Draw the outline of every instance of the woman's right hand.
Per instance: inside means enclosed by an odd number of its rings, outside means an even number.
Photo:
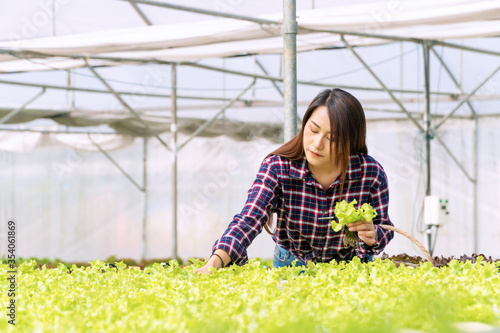
[[[200,268],[193,271],[194,274],[209,274],[213,273],[209,270],[210,266],[218,270],[222,267],[221,257],[224,261],[225,265],[226,265],[231,261],[230,256],[224,251],[219,249],[214,252],[220,256],[218,257],[217,255],[213,255],[209,258],[204,266]]]
[[[209,259],[205,265],[204,266],[193,271],[194,274],[209,274],[213,273],[208,269],[211,267],[218,269],[220,268],[220,262],[217,268],[212,261],[212,263],[210,262],[211,260]],[[210,258],[212,259],[215,257]],[[217,256],[216,258],[218,259]]]

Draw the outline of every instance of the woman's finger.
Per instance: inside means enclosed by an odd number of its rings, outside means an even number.
[[[364,231],[362,232],[358,232],[358,235],[359,237],[363,242],[369,246],[371,246],[376,243],[376,235],[374,232],[368,231]]]
[[[348,224],[348,227],[355,226],[363,225],[364,224],[371,223],[373,222],[368,222],[364,220],[359,220],[361,221],[352,222]]]
[[[348,227],[350,232],[351,231],[363,231],[374,230],[374,228],[373,224],[369,223],[365,223],[357,226],[353,226],[349,225]]]
[[[375,238],[375,232],[374,232],[370,230],[371,231],[362,231],[358,232],[358,236],[360,237],[364,237],[372,239]]]

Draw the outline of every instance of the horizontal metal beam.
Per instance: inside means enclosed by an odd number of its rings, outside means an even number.
[[[32,87],[36,87],[48,89],[53,89],[70,91],[87,92],[95,93],[112,94],[109,90],[92,89],[86,88],[81,88],[62,86],[43,84],[39,84],[23,82],[10,81],[4,80],[0,80],[0,84],[14,85]],[[121,91],[116,91],[119,95],[138,96],[160,98],[171,98],[171,95],[167,94],[156,94],[135,92]],[[228,102],[232,100],[230,98],[214,97],[201,97],[197,96],[177,95],[177,99],[200,100],[206,100],[221,101]],[[239,101],[250,104],[251,100],[240,99]]]
[[[467,51],[484,54],[498,56],[500,56],[500,52],[498,51],[489,50],[461,45],[447,42],[434,40],[431,40],[430,43],[434,45],[445,46],[445,47],[457,49]]]
[[[378,112],[391,113],[400,114],[405,116],[408,115],[400,110],[381,108],[367,107],[363,107],[364,111],[373,112]],[[423,113],[421,112],[408,111],[409,114],[416,117],[416,118],[421,120]],[[434,118],[438,119],[444,117],[441,115],[431,115],[432,118]],[[471,119],[472,117],[468,115],[466,119]]]
[[[461,93],[461,94],[453,96],[439,96],[431,97],[431,102],[444,102],[442,103],[450,102],[454,102],[463,100],[467,96],[465,93]],[[500,94],[476,94],[468,99],[472,101],[500,100]],[[392,101],[387,99],[380,98],[378,99],[360,99],[363,105],[366,104],[385,104],[392,103]],[[398,99],[402,102],[411,104],[414,103],[418,103],[422,102],[418,99],[413,97],[404,97]]]
[[[280,77],[275,77],[267,75],[263,75],[255,74],[233,70],[226,69],[213,66],[199,64],[197,63],[185,62],[181,62],[180,65],[183,65],[193,67],[221,72],[237,75],[278,82],[283,82],[284,79]],[[343,85],[335,83],[321,83],[310,81],[304,81],[298,80],[296,84],[304,85],[322,87],[330,88],[335,87],[341,88],[349,90],[358,90],[371,91],[384,92],[385,90],[381,88],[372,87],[354,86]],[[418,90],[400,89],[396,89],[388,88],[390,91],[400,93],[419,94],[423,94],[423,92]],[[430,93],[434,95],[439,95],[456,96],[457,92],[434,91]]]
[[[170,65],[175,64],[193,67],[241,76],[278,82],[283,82],[284,78],[249,73],[212,66],[189,62],[180,62],[164,61],[155,59],[145,60],[146,59],[128,58],[107,57],[99,56],[91,56],[87,57],[82,55],[77,55],[65,56],[41,54],[40,53],[28,52],[30,54],[40,57],[46,57],[50,56],[65,57],[73,59],[82,59],[80,60],[88,59],[101,60],[130,63],[130,62],[163,64]],[[329,88],[336,87],[342,88],[348,90],[379,91],[380,92],[385,91],[384,89],[372,87],[354,86],[341,85],[334,83],[321,83],[310,81],[297,81],[297,84]],[[406,89],[388,89],[392,92],[414,94],[423,94],[423,91]],[[434,91],[430,91],[431,95],[438,95],[457,96],[458,92]]]
[[[45,130],[38,128],[34,129],[28,128],[14,128],[19,127],[19,123],[15,125],[0,125],[0,132],[24,132],[48,134],[83,134],[114,135],[131,136],[128,134],[124,134],[116,132],[102,131],[98,130],[94,131],[75,131],[74,127],[70,127],[70,130],[66,129],[60,130]],[[474,117],[470,115],[453,116],[453,119],[462,120],[468,120],[488,118],[500,118],[500,113],[491,113],[489,114],[478,114]],[[408,121],[408,117],[381,117],[373,118],[367,117],[366,121],[370,123],[374,122],[395,121],[400,121],[404,122]],[[374,111],[400,113],[400,111],[396,110],[370,109],[364,109],[369,112]],[[440,115],[430,115],[434,118],[440,118]],[[419,115],[418,113],[414,113],[415,115]]]
[[[129,110],[123,109],[110,109],[102,110],[80,109],[74,110],[70,109],[42,108],[26,108],[22,111],[46,113],[53,113],[46,116],[49,117],[65,115],[78,117],[78,114],[85,114],[96,119],[100,116],[105,115],[108,113],[115,116],[131,114]],[[394,102],[390,99],[360,99],[365,111],[397,113],[404,114],[401,110],[382,108],[378,108],[370,105],[385,104],[390,104]],[[257,100],[249,103],[237,101],[232,104],[231,109],[246,109],[250,107],[258,108],[277,107],[283,107],[283,101],[263,101]],[[188,111],[211,110],[224,108],[226,104],[212,104],[181,105],[176,108],[180,111]],[[170,112],[171,106],[155,106],[157,107],[139,108],[133,109],[142,116],[147,116],[162,117],[157,113]],[[452,119],[471,119],[473,115],[452,115]],[[419,102],[413,98],[405,99],[398,99],[403,103],[410,104]],[[493,96],[484,96],[484,100],[500,100],[500,94]],[[431,102],[439,101],[440,102],[456,102],[456,99],[431,99]],[[297,106],[307,107],[311,101],[298,101]],[[0,106],[0,112],[10,112],[13,107]],[[437,119],[445,117],[444,114],[436,114],[431,116]],[[422,112],[409,111],[412,115],[421,116]],[[473,100],[481,100],[482,96],[476,96]],[[485,114],[486,117],[491,114]],[[491,115],[497,115],[496,113]]]
[[[300,31],[307,31],[310,33],[329,33],[339,35],[344,35],[371,38],[381,39],[390,41],[399,42],[403,41],[417,43],[421,43],[422,39],[417,38],[405,37],[385,35],[372,33],[363,32],[343,31],[339,30],[323,29],[318,29],[306,28],[299,25]]]
[[[65,129],[66,130],[45,130],[37,128],[38,129],[32,129],[12,128],[12,125],[11,125],[7,127],[7,125],[2,125],[4,126],[0,126],[0,132],[29,132],[47,134],[88,134],[86,135],[92,134],[92,135],[96,134],[101,135],[101,134],[106,135],[126,135],[120,133],[114,132],[92,131],[69,131]]]

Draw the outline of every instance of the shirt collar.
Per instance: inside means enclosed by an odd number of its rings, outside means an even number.
[[[307,161],[305,157],[303,157],[299,160],[292,160],[290,167],[290,177],[294,179],[301,179],[309,183],[311,182],[314,183],[314,178],[310,170],[307,165]],[[361,163],[359,155],[355,154],[350,156],[349,165],[346,174],[346,179],[353,180],[357,180],[361,178]]]

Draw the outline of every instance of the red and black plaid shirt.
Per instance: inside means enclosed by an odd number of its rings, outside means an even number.
[[[351,155],[346,176],[342,198],[349,202],[356,199],[359,205],[369,202],[378,214],[373,220],[377,233],[376,245],[369,247],[360,240],[356,248],[343,246],[344,229],[335,233],[329,220],[318,220],[322,217],[334,216],[335,205],[339,198],[340,186],[340,175],[325,192],[309,170],[305,157],[299,161],[292,161],[276,155],[269,156],[263,162],[255,180],[248,192],[248,197],[241,213],[235,215],[222,237],[214,243],[213,250],[220,249],[224,250],[230,255],[232,262],[241,265],[248,261],[247,248],[262,229],[272,212],[277,214],[276,228],[273,240],[279,245],[289,250],[297,258],[303,261],[328,262],[334,259],[338,261],[352,258],[356,255],[361,258],[380,253],[393,237],[393,232],[378,227],[379,224],[393,225],[388,216],[389,193],[386,175],[381,165],[372,157],[366,154]]]

